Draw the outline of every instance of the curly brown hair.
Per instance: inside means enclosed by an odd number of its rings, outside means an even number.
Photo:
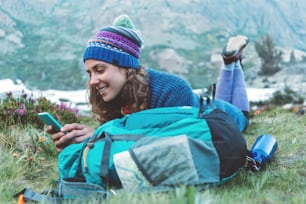
[[[127,81],[119,94],[117,98],[109,102],[104,102],[98,91],[97,91],[95,87],[88,86],[89,92],[89,101],[92,106],[92,111],[95,117],[100,123],[104,123],[110,120],[117,118],[120,118],[124,115],[120,112],[122,107],[128,105],[132,107],[132,112],[136,112],[142,110],[148,109],[150,99],[149,88],[147,78],[147,74],[146,70],[142,67],[136,70],[128,67],[127,76]]]

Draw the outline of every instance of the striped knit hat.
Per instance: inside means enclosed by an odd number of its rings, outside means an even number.
[[[113,26],[102,27],[96,34],[94,38],[89,40],[86,48],[83,55],[83,59],[84,63],[87,59],[92,59],[99,60],[116,65],[122,67],[138,69],[139,67],[139,63],[140,49],[143,44],[143,42],[140,36],[134,29],[134,25],[131,20],[127,15],[121,15],[114,20]]]

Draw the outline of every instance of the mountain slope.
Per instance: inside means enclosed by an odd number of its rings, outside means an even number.
[[[158,1],[132,0],[128,1],[118,0],[91,1],[71,0],[51,0],[47,1],[41,0],[0,0],[0,54],[3,56],[0,61],[0,78],[21,78],[29,87],[46,88],[74,89],[79,87],[83,88],[86,82],[86,75],[83,71],[82,52],[87,41],[102,25],[110,25],[115,17],[123,13],[129,14],[142,34],[145,44],[142,55],[142,63],[147,66],[163,69],[179,74],[188,80],[195,88],[208,85],[203,83],[203,76],[207,76],[205,81],[216,77],[216,65],[211,63],[211,55],[219,52],[226,42],[229,36],[236,34],[243,34],[250,37],[250,53],[254,53],[254,49],[251,44],[265,34],[270,34],[276,45],[289,49],[298,49],[306,51],[306,23],[301,19],[306,19],[306,2],[290,0],[284,1],[272,0],[268,1],[259,0],[255,3],[250,1],[218,0],[172,0]],[[257,61],[249,64],[259,65]]]

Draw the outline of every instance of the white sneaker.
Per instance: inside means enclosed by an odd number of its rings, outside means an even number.
[[[224,48],[222,54],[223,59],[225,64],[229,64],[239,59],[241,59],[242,52],[248,43],[248,39],[246,36],[238,35],[237,36],[231,37],[228,42],[226,46]]]

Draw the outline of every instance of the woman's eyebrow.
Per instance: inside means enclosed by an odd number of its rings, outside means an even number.
[[[105,65],[101,64],[103,63],[99,63],[95,65],[91,68],[94,70],[96,70],[98,68],[105,68]]]

